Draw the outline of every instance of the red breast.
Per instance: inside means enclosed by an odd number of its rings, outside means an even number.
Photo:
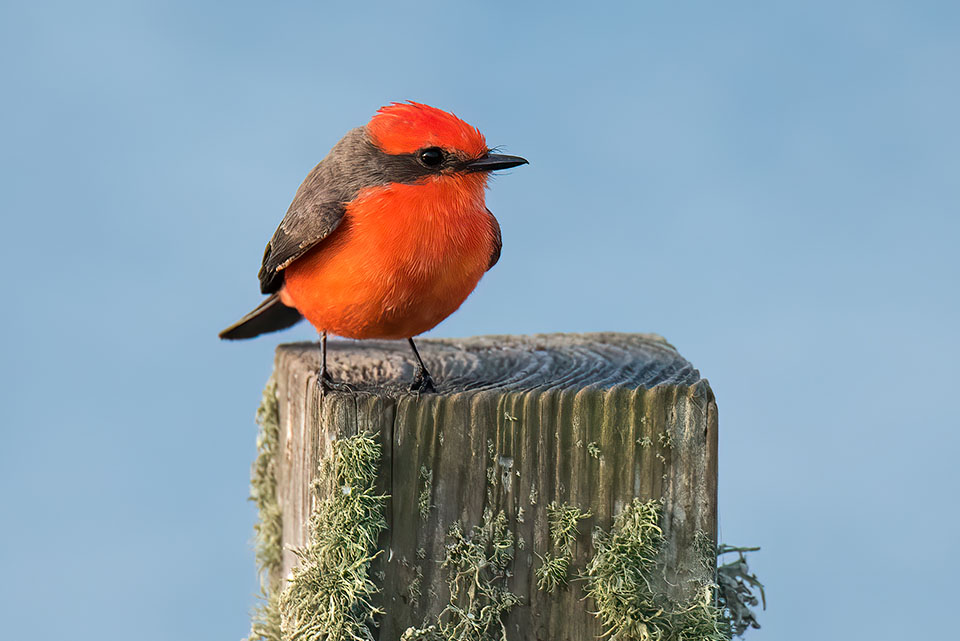
[[[316,329],[351,338],[407,338],[431,329],[457,309],[476,286],[489,264],[497,239],[496,222],[484,207],[485,173],[461,177],[443,177],[412,185],[396,184],[366,189],[347,208],[344,219],[330,237],[287,268],[281,298],[285,305],[296,307]]]

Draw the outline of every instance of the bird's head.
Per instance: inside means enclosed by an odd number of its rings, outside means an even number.
[[[424,104],[409,102],[392,104],[381,108],[368,124],[366,128],[373,143],[383,152],[390,155],[411,158],[428,174],[444,175],[486,172],[514,167],[528,163],[524,158],[492,153],[480,131],[452,114]]]

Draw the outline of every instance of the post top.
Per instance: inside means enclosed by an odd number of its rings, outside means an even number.
[[[619,333],[608,332],[577,334],[495,335],[453,339],[443,338],[417,340],[420,351],[437,384],[439,394],[489,390],[522,392],[533,390],[584,388],[608,389],[617,386],[649,389],[661,385],[691,386],[702,380],[699,372],[664,339],[656,334]],[[401,392],[406,390],[414,370],[413,358],[405,341],[361,341],[331,340],[328,344],[328,368],[334,380],[345,382],[358,391]],[[307,371],[316,372],[320,366],[318,343],[290,343],[277,347],[277,360],[295,361]]]

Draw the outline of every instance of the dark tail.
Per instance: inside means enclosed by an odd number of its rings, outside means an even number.
[[[295,309],[284,305],[277,294],[273,294],[237,322],[219,333],[219,338],[229,340],[248,339],[262,334],[287,328],[299,322],[302,318],[301,314]]]

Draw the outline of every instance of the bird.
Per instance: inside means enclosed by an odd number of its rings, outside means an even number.
[[[221,339],[238,340],[288,328],[305,318],[320,333],[320,387],[325,391],[350,388],[333,380],[327,370],[327,334],[354,339],[407,339],[417,363],[410,390],[418,394],[437,390],[413,339],[431,329],[457,310],[500,256],[502,244],[500,224],[484,203],[489,173],[528,164],[523,157],[494,153],[480,131],[449,112],[410,100],[380,107],[366,125],[350,130],[306,176],[264,252],[259,275],[260,292],[267,296],[257,307],[218,334]]]

